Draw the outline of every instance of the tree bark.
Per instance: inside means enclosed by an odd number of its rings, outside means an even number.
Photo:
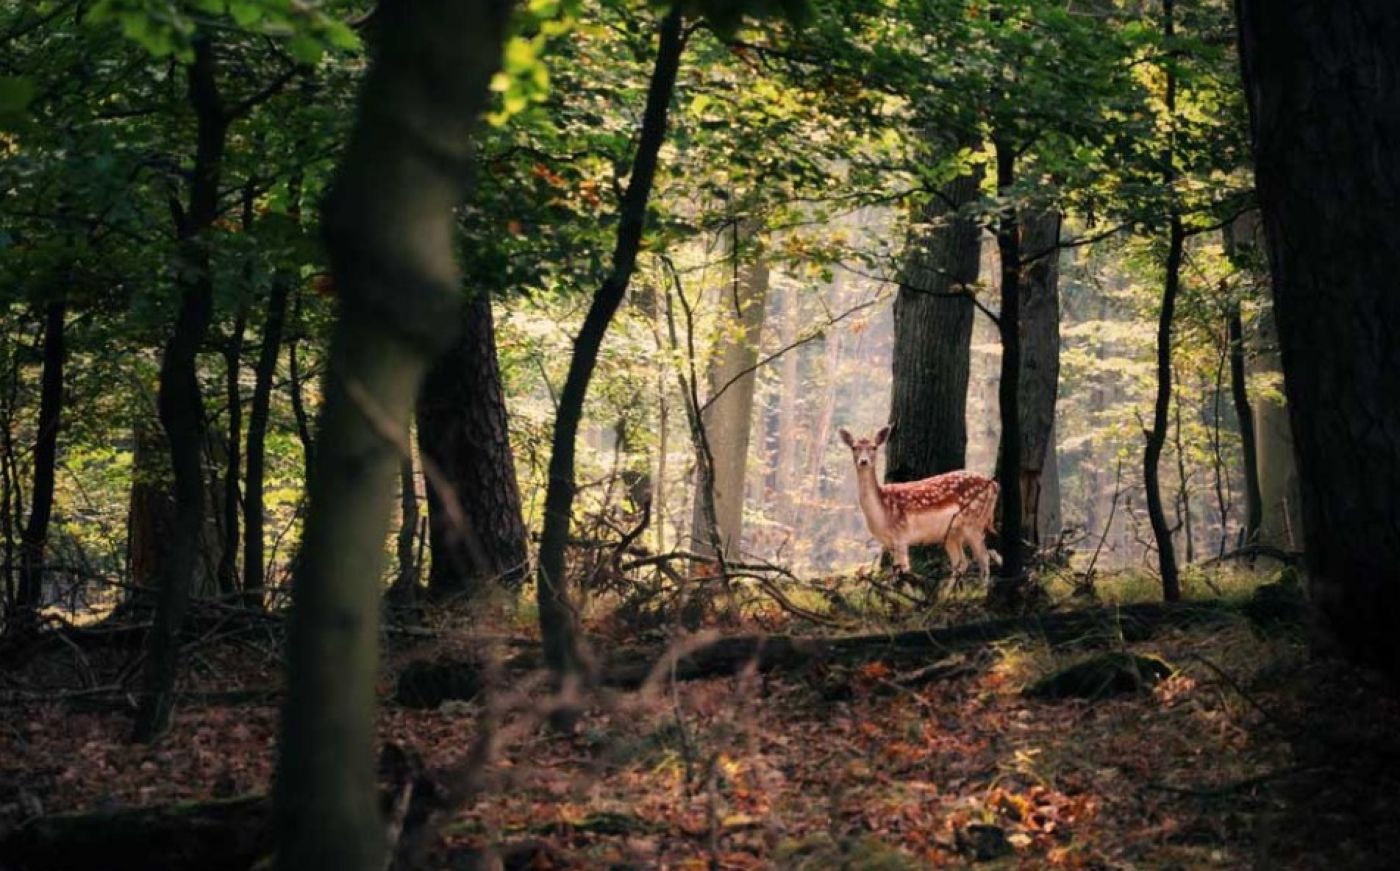
[[[417,409],[417,438],[421,455],[435,466],[453,493],[439,493],[438,483],[430,477],[427,492],[431,560],[428,589],[436,597],[480,595],[496,585],[514,589],[525,579],[527,543],[498,360],[491,303],[488,294],[476,291],[464,307],[462,332],[447,353],[437,361],[425,380]],[[456,500],[465,518],[454,518],[445,500]]]
[[[894,338],[890,421],[895,425],[887,446],[886,482],[912,481],[965,467],[967,441],[966,414],[974,307],[970,296],[980,273],[981,231],[976,221],[958,211],[979,197],[980,173],[970,173],[947,184],[924,208],[920,228],[907,243],[894,308]]]
[[[1313,0],[1284,4],[1237,0],[1241,59],[1252,123],[1257,188],[1268,241],[1285,384],[1299,467],[1312,606],[1328,636],[1357,659],[1400,676],[1400,646],[1395,643],[1395,620],[1400,611],[1400,410],[1400,295],[1393,286],[1400,269],[1400,252],[1380,229],[1394,222],[1400,197],[1400,166],[1388,149],[1400,138],[1400,62],[1393,47],[1400,43],[1400,6],[1388,0]]]
[[[635,267],[661,144],[665,137],[668,111],[684,45],[681,6],[674,6],[661,23],[658,53],[650,82],[637,150],[620,211],[611,272],[594,296],[575,343],[556,416],[546,496],[544,526],[541,538],[537,587],[541,626],[547,662],[556,674],[577,673],[581,668],[575,613],[569,601],[564,563],[575,490],[575,444],[587,391],[607,327],[622,300]]]
[[[769,283],[769,268],[766,262],[741,263],[741,235],[752,235],[753,228],[734,226],[731,246],[734,260],[730,285],[722,294],[721,335],[708,374],[710,396],[700,418],[714,459],[713,476],[715,515],[725,557],[735,557],[741,551],[746,478],[753,413],[757,363]],[[715,556],[701,497],[697,491],[692,516],[692,539],[698,553]]]
[[[168,728],[173,705],[173,690],[178,667],[178,640],[198,562],[205,517],[204,471],[201,450],[205,435],[203,403],[197,376],[197,356],[207,334],[213,310],[213,287],[206,233],[219,214],[219,189],[228,123],[216,79],[216,61],[213,44],[205,37],[195,42],[195,58],[189,70],[189,98],[197,119],[197,146],[187,208],[179,223],[179,307],[174,329],[166,345],[161,365],[158,412],[170,445],[175,494],[175,514],[171,539],[159,571],[160,588],[154,624],[149,639],[143,689],[134,732],[135,740],[152,741]]]
[[[1022,360],[1021,317],[1022,249],[1019,223],[1015,208],[1006,208],[998,220],[996,233],[1001,273],[1001,300],[998,322],[1002,348],[1001,367],[998,390],[999,412],[1002,429],[998,480],[1001,503],[1000,553],[1002,558],[1001,571],[988,595],[998,600],[1014,601],[1024,582],[1022,489],[1021,485],[1023,444],[1021,430],[1020,392]],[[994,138],[998,194],[1006,197],[1015,181],[1015,146],[997,134]]]
[[[1158,325],[1156,357],[1157,380],[1152,427],[1145,433],[1144,470],[1145,499],[1156,546],[1164,599],[1169,602],[1179,601],[1181,594],[1174,544],[1163,506],[1160,478],[1160,459],[1167,438],[1172,390],[1172,334],[1175,308],[1180,286],[1180,273],[1184,249],[1185,233],[1174,191],[1176,180],[1174,143],[1169,139],[1163,155],[1163,184],[1169,195],[1168,240],[1163,296]],[[1169,123],[1175,123],[1176,103],[1176,73],[1169,61],[1166,66],[1166,108]],[[1174,0],[1164,0],[1164,36],[1169,42],[1175,35]]]
[[[287,684],[274,792],[278,868],[377,871],[385,867],[385,829],[376,798],[374,756],[380,582],[393,483],[408,447],[407,427],[419,387],[435,355],[449,347],[460,315],[459,272],[453,255],[454,213],[469,174],[472,134],[488,98],[487,84],[498,66],[512,4],[498,0],[387,0],[379,5],[374,58],[364,82],[353,133],[323,207],[322,223],[340,308],[326,376],[316,467],[311,477],[304,539],[295,570],[287,652]]]
[[[1058,287],[1058,263],[1061,217],[1057,210],[1045,210],[1023,217],[1021,246],[1024,256],[1030,259],[1024,271],[1021,314],[1023,357],[1020,376],[1022,527],[1027,539],[1038,546],[1042,540],[1041,516],[1053,509],[1045,501],[1048,494],[1044,482],[1047,465],[1054,464],[1053,430],[1058,393],[1060,326]],[[1058,515],[1058,505],[1052,511]]]
[[[36,432],[29,517],[21,535],[21,568],[18,595],[20,609],[31,614],[42,605],[46,547],[54,498],[58,432],[61,425],[66,357],[65,340],[66,298],[61,294],[44,306],[45,325],[39,411]]]

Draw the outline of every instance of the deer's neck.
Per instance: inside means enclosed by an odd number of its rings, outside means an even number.
[[[888,530],[888,516],[886,507],[882,497],[874,466],[857,466],[858,499],[870,532],[878,538],[886,534]]]

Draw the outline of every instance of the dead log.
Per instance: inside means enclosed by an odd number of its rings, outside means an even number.
[[[1093,648],[1147,640],[1163,629],[1219,625],[1234,619],[1228,607],[1217,601],[1191,603],[1143,603],[1114,608],[1100,608],[1030,615],[948,627],[888,634],[818,637],[748,635],[722,638],[702,646],[677,662],[675,673],[680,681],[731,675],[748,666],[762,672],[798,669],[819,663],[856,663],[879,659],[904,668],[937,661],[950,654],[1022,636],[1043,641],[1055,647],[1080,646]],[[626,688],[639,686],[650,672],[658,654],[634,651],[612,656],[602,678],[607,685]]]
[[[941,628],[886,634],[822,637],[751,635],[723,637],[698,647],[676,661],[674,672],[678,680],[694,680],[733,675],[750,668],[759,672],[792,671],[829,664],[855,664],[879,659],[897,668],[915,668],[942,660],[951,654],[1018,637],[1041,640],[1053,646],[1109,647],[1148,639],[1163,629],[1218,625],[1235,619],[1227,605],[1214,601],[1175,604],[1149,603],[1030,615]],[[484,685],[477,660],[449,659],[409,665],[403,676],[413,679],[400,685],[402,701],[433,706],[449,699],[474,697]],[[664,652],[651,648],[620,650],[607,657],[599,679],[607,686],[634,690],[650,675]],[[525,671],[540,667],[540,657],[531,651],[506,661],[506,672]],[[433,677],[429,693],[418,684],[426,674]],[[452,687],[469,688],[469,694],[456,695]]]

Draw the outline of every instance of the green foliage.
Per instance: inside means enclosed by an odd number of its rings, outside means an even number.
[[[720,304],[733,267],[761,261],[772,267],[785,316],[771,309],[762,351],[800,339],[790,376],[780,358],[757,373],[761,415],[792,393],[803,486],[796,488],[811,534],[791,535],[787,548],[819,563],[866,552],[850,520],[845,455],[821,433],[822,412],[869,422],[885,411],[868,361],[888,352],[888,315],[881,305],[829,326],[847,307],[883,298],[920,209],[948,181],[987,161],[993,132],[1016,142],[1020,178],[1004,191],[990,184],[968,212],[988,226],[1009,209],[1062,208],[1069,234],[1081,240],[1124,229],[1063,259],[1065,321],[1059,433],[1069,519],[1101,522],[1120,459],[1131,495],[1149,387],[1162,215],[1176,203],[1194,231],[1214,226],[1248,203],[1243,114],[1224,0],[1180,2],[1177,36],[1165,40],[1153,6],[1025,0],[838,0],[822,4],[688,2],[687,42],[632,298],[603,352],[581,455],[581,481],[606,482],[614,471],[655,471],[664,453],[675,505],[686,501],[694,458],[684,435],[676,375],[694,364],[702,382],[715,345],[734,332]],[[212,430],[227,423],[221,355],[239,311],[247,311],[244,366],[260,346],[268,289],[283,279],[295,285],[292,323],[313,415],[334,289],[327,285],[316,212],[352,113],[374,26],[370,4],[345,0],[98,0],[79,18],[52,3],[12,4],[0,12],[0,290],[7,360],[18,360],[17,423],[33,417],[37,306],[61,291],[73,304],[71,395],[61,450],[101,506],[102,536],[118,535],[132,425],[144,408],[175,304],[178,210],[186,199],[196,147],[185,65],[197,40],[211,40],[224,107],[245,109],[230,125],[219,222],[207,233],[215,279],[215,327],[201,365]],[[664,4],[594,0],[532,0],[518,7],[478,151],[476,197],[458,213],[465,289],[500,299],[499,345],[522,489],[535,522],[555,399],[584,302],[606,273]],[[1181,451],[1210,553],[1231,525],[1201,521],[1218,459],[1237,510],[1238,437],[1232,410],[1217,391],[1224,306],[1239,302],[1249,330],[1265,314],[1258,251],[1225,256],[1209,232],[1191,243],[1176,348]],[[269,527],[286,533],[278,561],[295,541],[303,468],[284,355],[276,381],[268,473]],[[694,307],[694,357],[664,338],[667,295],[678,317],[676,281]],[[785,525],[766,482],[748,509],[754,528]],[[60,490],[64,532],[97,551],[99,536],[78,532],[77,490]],[[584,486],[584,511],[603,513],[621,490]],[[1164,117],[1163,68],[1170,63],[1179,81],[1175,118]],[[1258,397],[1279,396],[1278,374],[1254,372],[1249,385]],[[1137,505],[1123,501],[1115,541],[1128,546]],[[1164,145],[1171,142],[1178,183],[1162,184]],[[755,471],[777,450],[753,439]],[[738,226],[746,227],[735,256],[724,253]],[[630,432],[625,451],[613,444],[618,422]],[[241,215],[243,191],[252,191],[250,220]],[[1164,464],[1174,485],[1175,442]],[[671,544],[688,517],[664,529]],[[990,453],[995,434],[976,434]]]
[[[97,0],[87,18],[92,24],[116,23],[124,35],[158,58],[172,56],[184,62],[193,61],[193,42],[199,35],[232,30],[250,35],[267,36],[284,41],[288,53],[301,64],[316,64],[327,50],[354,52],[360,50],[361,42],[355,30],[334,14],[322,8],[326,3],[286,0],[182,0],[176,3],[165,0]]]

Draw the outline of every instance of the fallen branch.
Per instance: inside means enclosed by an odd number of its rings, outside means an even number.
[[[1275,559],[1287,566],[1292,566],[1301,563],[1305,554],[1301,551],[1288,551],[1274,546],[1261,543],[1252,543],[1201,562],[1199,566],[1208,566],[1239,559],[1263,556]]]

